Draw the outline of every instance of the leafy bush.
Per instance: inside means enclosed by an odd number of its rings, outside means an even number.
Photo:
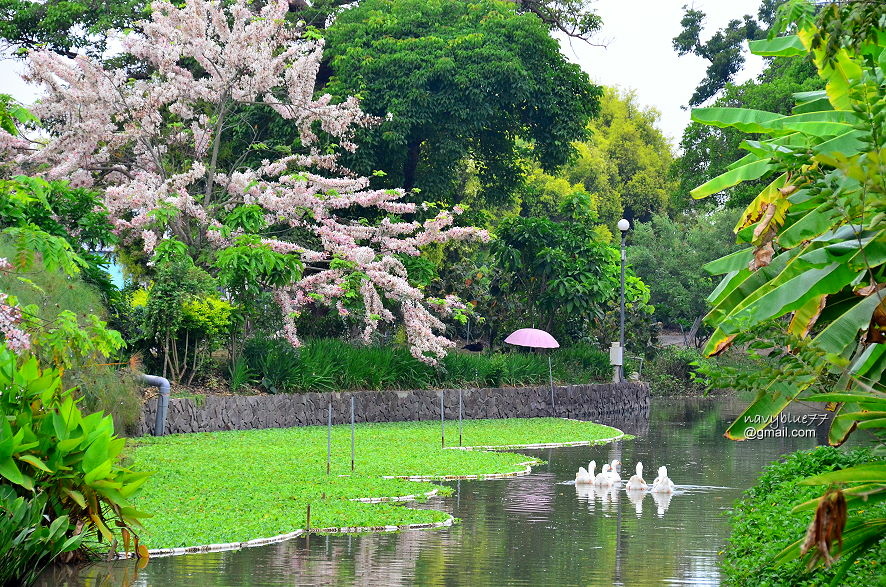
[[[0,420],[0,477],[3,484],[10,486],[20,495],[29,496],[34,492],[46,495],[49,520],[68,515],[69,522],[68,535],[76,531],[83,536],[82,550],[97,547],[96,542],[107,540],[114,551],[118,540],[110,528],[116,526],[127,550],[133,537],[136,550],[140,552],[137,535],[132,528],[144,514],[130,507],[127,500],[145,481],[150,474],[134,472],[116,464],[126,441],[115,436],[112,418],[99,412],[83,416],[70,391],[62,391],[60,373],[55,369],[41,369],[34,357],[20,358],[0,344],[0,412],[6,416]]]
[[[232,391],[236,392],[255,380],[255,374],[249,366],[245,358],[241,355],[229,365],[230,386]]]
[[[0,486],[0,585],[32,585],[45,568],[60,556],[77,549],[81,543],[83,535],[66,536],[71,529],[71,524],[67,515],[60,516],[48,523],[44,516],[46,511],[47,497],[45,493],[38,494],[30,498],[21,497],[9,486]]]
[[[497,387],[503,385],[533,385],[548,382],[548,357],[544,354],[519,351],[510,353],[478,354],[449,352],[436,369],[415,359],[405,348],[392,346],[356,346],[337,339],[320,339],[306,342],[297,352],[285,340],[257,337],[246,342],[243,355],[246,363],[268,392],[299,391],[411,389],[470,387]],[[610,371],[607,354],[584,343],[555,352],[552,356],[554,377],[557,381],[568,383],[585,383],[607,379]]]
[[[0,258],[15,259],[14,271],[0,274],[0,291],[14,296],[15,303],[22,308],[23,327],[29,332],[33,350],[41,361],[66,369],[76,369],[112,355],[124,345],[119,333],[106,327],[106,311],[100,294],[95,287],[83,281],[77,270],[76,260],[59,272],[59,261],[46,254],[35,255],[30,246],[37,246],[34,239],[42,240],[45,235],[21,232],[17,238],[0,235]]]
[[[872,456],[869,450],[846,451],[822,446],[811,450],[792,453],[783,461],[770,464],[760,476],[755,486],[748,490],[731,511],[732,530],[727,551],[721,565],[727,585],[814,585],[827,584],[834,578],[835,568],[807,570],[804,561],[798,559],[775,567],[772,561],[781,551],[805,532],[810,520],[810,512],[792,512],[793,507],[821,495],[820,487],[799,484],[802,480],[812,475],[850,467],[871,461]],[[848,575],[839,583],[849,585],[874,585],[882,575],[882,566],[886,561],[886,543],[869,551],[852,566]],[[886,513],[886,504],[881,502],[874,504],[865,504],[856,512],[865,519],[881,517]]]
[[[667,346],[657,350],[649,355],[643,365],[642,374],[642,379],[650,383],[650,390],[653,394],[666,395],[693,393],[703,393],[706,389],[706,379],[696,376],[696,366],[703,360],[699,351],[695,349],[673,346]]]
[[[130,296],[134,338],[140,339],[138,344],[147,351],[145,361],[150,370],[158,372],[176,382],[191,384],[198,374],[204,373],[212,352],[218,349],[228,340],[233,324],[233,305],[219,297],[216,282],[208,273],[197,267],[182,249],[183,244],[168,240],[158,244],[157,269],[153,283],[147,290],[135,290]]]
[[[83,399],[80,405],[86,412],[104,412],[112,417],[115,429],[125,434],[134,434],[142,413],[142,397],[140,384],[136,381],[133,373],[127,369],[118,370],[107,366],[92,366],[74,371],[66,371],[64,379],[65,386],[75,387],[77,395]]]

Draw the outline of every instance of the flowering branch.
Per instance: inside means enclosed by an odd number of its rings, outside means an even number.
[[[287,1],[269,1],[256,14],[247,0],[228,3],[188,0],[181,8],[167,1],[152,2],[151,20],[142,24],[142,34],[127,37],[123,46],[153,73],[146,79],[127,79],[122,71],[110,71],[83,56],[73,60],[45,51],[30,54],[29,80],[43,84],[49,93],[34,109],[44,121],[54,121],[57,134],[37,153],[19,157],[23,168],[44,169],[49,178],[67,178],[75,185],[101,184],[105,189],[105,203],[124,244],[140,245],[149,255],[159,241],[170,235],[187,244],[195,255],[204,244],[216,249],[232,246],[236,237],[251,233],[259,237],[249,245],[296,257],[298,266],[311,266],[312,273],[273,288],[284,315],[283,335],[294,345],[299,345],[294,319],[309,304],[339,305],[345,292],[358,292],[365,315],[364,337],[369,338],[380,322],[396,320],[390,308],[399,306],[414,356],[433,363],[452,343],[433,333],[444,325],[429,312],[422,292],[409,284],[405,269],[395,254],[418,255],[425,244],[489,237],[484,231],[452,226],[460,210],[444,211],[425,221],[403,219],[424,212],[413,203],[403,202],[403,190],[372,190],[366,177],[358,177],[338,164],[336,156],[321,151],[319,132],[334,139],[343,149],[354,151],[353,128],[372,123],[353,97],[334,105],[328,95],[313,98],[323,42],[302,38],[297,28],[286,24]],[[279,116],[279,123],[297,127],[304,152],[283,154],[244,170],[241,157],[226,169],[220,155],[227,128],[248,105],[266,105]],[[226,226],[242,207],[258,207],[262,213],[253,226]],[[357,221],[363,209],[381,211],[384,217],[375,224]],[[317,251],[291,235],[308,231],[321,246]],[[282,224],[294,229],[272,235],[269,227]],[[451,306],[447,303],[430,305],[445,314]]]

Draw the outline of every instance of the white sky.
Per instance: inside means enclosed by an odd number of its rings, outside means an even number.
[[[603,29],[596,40],[606,43],[607,48],[595,47],[579,41],[561,43],[564,54],[583,68],[597,84],[635,90],[640,104],[656,108],[661,114],[660,127],[676,147],[684,129],[690,120],[690,111],[680,109],[685,106],[704,74],[709,62],[693,55],[678,56],[672,47],[672,39],[681,32],[682,6],[687,4],[706,13],[705,27],[701,37],[703,41],[732,20],[749,14],[755,17],[760,4],[760,0],[610,0],[598,0],[593,4],[595,11],[603,18]],[[763,69],[763,59],[746,52],[745,66],[735,80],[741,82],[756,76]]]
[[[679,33],[683,4],[689,4],[707,14],[703,39],[727,24],[729,20],[748,14],[755,15],[761,0],[643,0],[597,0],[593,6],[603,19],[603,30],[596,40],[607,43],[606,48],[592,46],[577,40],[562,44],[564,55],[577,63],[599,84],[635,90],[640,104],[656,108],[661,114],[660,127],[676,146],[689,119],[689,111],[683,109],[704,74],[708,62],[693,55],[678,57],[672,47],[672,38]],[[5,59],[0,62],[0,92],[11,94],[23,103],[32,103],[37,96],[36,91],[21,80],[22,63],[17,60]],[[736,81],[742,82],[757,75],[762,69],[763,59],[747,54],[747,60]]]

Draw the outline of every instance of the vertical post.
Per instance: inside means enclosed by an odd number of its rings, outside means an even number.
[[[620,288],[620,316],[619,337],[620,347],[624,354],[625,342],[625,276],[626,254],[626,241],[627,227],[622,229],[621,252],[621,265]],[[619,382],[624,382],[624,361],[622,358],[622,364],[618,366],[619,376]]]
[[[463,408],[463,401],[462,396],[463,390],[459,387],[459,447],[463,446],[462,445],[462,430]]]
[[[441,389],[440,396],[440,408],[441,430],[441,448],[445,448],[445,435],[444,412],[444,394]]]
[[[332,404],[331,399],[328,406],[328,423],[327,446],[327,464],[326,471],[327,475],[330,474],[331,468],[331,439],[332,417]]]
[[[351,397],[351,468],[352,474],[354,470],[355,454],[355,399],[353,395]]]
[[[551,397],[552,417],[554,414],[554,405],[555,407],[554,398],[554,390],[552,374],[551,357],[550,351],[548,354],[549,372],[549,377],[551,393]]]

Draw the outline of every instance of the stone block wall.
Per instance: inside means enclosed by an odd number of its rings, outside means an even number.
[[[372,391],[285,394],[256,396],[206,396],[199,401],[192,399],[170,399],[166,425],[166,433],[202,432],[316,425],[326,425],[328,405],[332,402],[333,424],[345,424],[350,422],[351,397],[355,400],[355,422],[376,422],[434,420],[440,419],[440,399],[442,395],[446,420],[457,419],[459,390]],[[628,433],[642,433],[643,424],[648,422],[650,397],[647,383],[621,383],[556,386],[552,408],[550,387],[463,389],[462,394],[464,419],[472,419],[554,416],[593,421],[618,427]],[[158,397],[146,402],[137,435],[147,435],[153,433]]]

